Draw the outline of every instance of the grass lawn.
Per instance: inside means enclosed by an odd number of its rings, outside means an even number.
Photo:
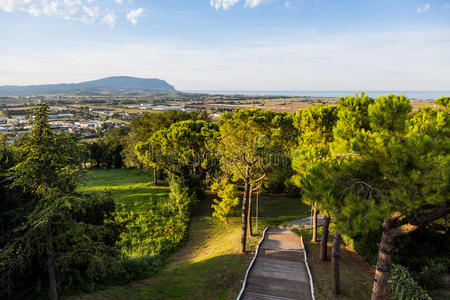
[[[184,247],[169,257],[166,261],[166,265],[160,274],[148,279],[122,286],[115,287],[96,293],[77,296],[71,299],[203,299],[235,299],[240,290],[243,278],[260,236],[250,237],[248,243],[249,252],[245,254],[239,253],[241,229],[239,215],[232,217],[230,225],[225,225],[216,219],[211,217],[211,206],[214,195],[208,194],[195,208],[191,221],[188,239]],[[82,187],[90,191],[102,190],[109,185],[118,187],[114,190],[113,195],[120,202],[129,200],[145,202],[146,198],[153,195],[153,190],[148,184],[150,176],[140,176],[138,171],[114,170],[112,171],[95,171],[95,176],[102,179],[96,183],[88,183]],[[276,196],[274,197],[259,197],[259,235],[266,225],[277,225],[285,221],[309,215],[309,208],[305,206],[297,199]],[[130,179],[126,189],[115,176],[130,172],[129,178],[135,178],[138,182],[131,184],[134,179]]]
[[[138,211],[147,208],[150,197],[160,199],[168,197],[169,191],[168,187],[153,187],[153,177],[151,173],[136,169],[116,169],[112,170],[89,170],[85,181],[78,189],[79,192],[101,192],[110,191],[117,205],[121,207],[125,207],[128,210]]]

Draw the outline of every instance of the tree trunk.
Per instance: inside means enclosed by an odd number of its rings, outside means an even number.
[[[50,300],[56,300],[58,299],[57,290],[56,267],[55,260],[55,256],[53,247],[53,243],[51,234],[51,230],[50,227],[47,231],[47,260],[48,272],[49,280],[50,296]]]
[[[332,267],[332,273],[333,277],[332,282],[332,293],[336,295],[340,294],[341,292],[340,281],[340,271],[339,267],[340,261],[340,250],[341,236],[335,227],[335,233],[333,241],[332,252],[332,263],[331,261]]]
[[[330,217],[328,216],[324,216],[324,223],[322,227],[322,231],[320,247],[320,261],[326,261],[327,259],[327,244],[328,240],[329,230]]]
[[[318,242],[317,235],[317,212],[316,203],[314,203],[313,206],[314,206],[313,213],[313,223],[312,227],[313,231],[312,238],[311,242],[315,243]]]
[[[379,247],[373,287],[372,296],[371,300],[381,300],[386,299],[387,285],[390,267],[390,262],[392,254],[393,249],[394,241],[389,235],[389,229],[387,230],[383,230]]]
[[[416,230],[421,226],[424,226],[433,221],[442,218],[450,213],[449,203],[448,202],[443,206],[437,207],[433,210],[426,213],[418,214],[413,217],[407,218],[410,222],[397,227],[394,226],[396,221],[403,216],[400,212],[393,212],[391,216],[383,221],[382,228],[382,234],[380,242],[372,293],[371,300],[379,300],[386,299],[387,289],[387,283],[389,272],[390,262],[393,250],[395,239],[400,236],[406,235]]]
[[[249,191],[248,212],[248,224],[249,232],[250,236],[253,236],[252,223],[252,191],[253,187],[252,184],[250,184]]]
[[[157,169],[155,166],[153,169],[154,185],[158,185],[158,180],[157,176],[158,174]]]
[[[246,169],[245,180],[244,178],[245,184],[244,193],[242,203],[242,208],[241,217],[242,225],[241,246],[241,252],[244,253],[246,249],[247,227],[248,218],[247,220],[248,208],[248,202],[250,183],[250,179],[249,172],[250,174],[249,166],[247,166]]]

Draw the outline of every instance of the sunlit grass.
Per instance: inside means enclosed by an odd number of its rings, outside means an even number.
[[[169,191],[167,187],[156,187],[152,186],[153,178],[151,173],[136,169],[126,170],[128,169],[119,169],[115,170],[92,170],[88,171],[87,177],[83,183],[78,189],[79,192],[99,193],[109,191],[119,208],[131,211],[138,211],[150,209],[151,203],[150,199],[154,199],[154,201],[162,201],[168,197]]]

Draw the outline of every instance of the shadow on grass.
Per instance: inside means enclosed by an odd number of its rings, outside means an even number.
[[[129,284],[125,286],[116,287],[100,292],[72,297],[69,299],[150,299],[154,300],[158,299],[162,300],[177,299],[235,299],[241,287],[241,280],[251,258],[250,254],[226,254],[197,261],[191,260],[173,263],[163,270],[160,274],[148,279]]]

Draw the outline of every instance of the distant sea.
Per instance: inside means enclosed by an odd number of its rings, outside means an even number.
[[[278,91],[254,90],[185,90],[186,93],[202,93],[218,95],[244,95],[267,96],[282,96],[305,97],[339,97],[353,95],[361,91],[313,91],[302,90]],[[433,100],[442,96],[450,96],[450,91],[364,91],[371,97],[377,97],[381,95],[395,94],[399,95],[403,94],[410,99],[414,99]]]

